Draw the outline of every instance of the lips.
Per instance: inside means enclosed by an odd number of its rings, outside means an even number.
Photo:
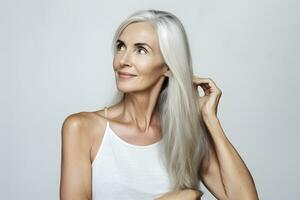
[[[118,74],[124,76],[136,76],[136,75],[125,72],[123,72],[119,71]]]

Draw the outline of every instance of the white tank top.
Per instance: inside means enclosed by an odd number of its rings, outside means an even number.
[[[92,200],[151,200],[152,200],[170,191],[170,180],[166,170],[161,160],[158,149],[159,145],[161,145],[161,140],[153,144],[143,146],[130,144],[122,139],[110,128],[108,119],[107,122],[103,138],[100,146],[92,165]],[[107,116],[107,108],[105,108],[105,116]]]

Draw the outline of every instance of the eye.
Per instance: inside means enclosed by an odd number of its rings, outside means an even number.
[[[122,46],[125,46],[121,43],[119,43],[116,45],[116,49],[119,51],[120,50]]]
[[[138,52],[140,53],[141,51],[145,52],[140,54],[146,54],[147,52],[147,50],[146,49],[142,47],[138,47]]]

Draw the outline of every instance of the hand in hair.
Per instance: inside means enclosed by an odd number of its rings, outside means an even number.
[[[199,96],[199,110],[203,117],[217,116],[217,110],[219,101],[222,94],[222,92],[216,85],[214,81],[210,78],[204,78],[197,76],[193,76],[193,80],[194,86],[197,90],[198,92],[198,86],[200,86],[204,91],[204,96]]]
[[[159,197],[153,200],[200,200],[203,193],[201,191],[192,189],[183,189],[185,190],[173,191],[169,192],[160,197]]]

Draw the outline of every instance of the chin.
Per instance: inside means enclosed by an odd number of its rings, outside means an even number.
[[[120,92],[127,93],[134,92],[138,91],[138,88],[134,87],[134,85],[130,84],[132,85],[128,84],[130,85],[121,84],[117,84],[117,88]]]

